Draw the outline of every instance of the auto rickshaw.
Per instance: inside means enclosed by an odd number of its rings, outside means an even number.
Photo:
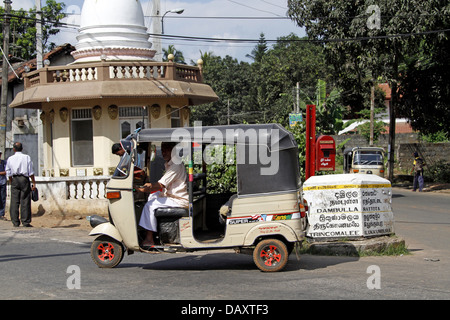
[[[300,189],[298,147],[291,133],[278,124],[234,125],[203,127],[199,126],[179,128],[160,128],[144,129],[120,141],[125,152],[106,188],[106,196],[109,202],[109,221],[99,216],[91,216],[90,221],[93,228],[89,235],[97,236],[90,247],[93,260],[100,268],[111,268],[117,266],[124,257],[125,252],[162,253],[190,252],[194,251],[233,248],[239,253],[252,253],[255,264],[262,271],[274,272],[284,269],[295,244],[304,240],[306,227],[306,216]],[[140,217],[148,195],[137,192],[135,188],[147,182],[158,181],[162,174],[161,166],[164,162],[159,155],[158,144],[165,141],[178,142],[175,151],[187,166],[188,178],[189,207],[160,208],[154,211],[158,222],[157,244],[151,248],[140,247],[145,230],[139,226]],[[208,165],[221,160],[216,154],[208,159],[206,152],[218,146],[218,150],[228,149],[233,156],[225,160],[236,166],[236,192],[211,193],[208,187]]]
[[[384,163],[385,152],[383,148],[375,147],[355,147],[351,149],[345,149],[343,153],[344,159],[344,173],[365,174],[373,174],[382,177],[384,177],[385,166]]]

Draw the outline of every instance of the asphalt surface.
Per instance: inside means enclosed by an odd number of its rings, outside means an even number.
[[[168,300],[180,300],[213,301],[227,300],[240,302],[250,300],[254,302],[301,300],[335,299],[364,300],[427,300],[450,299],[450,247],[450,214],[449,209],[450,195],[430,193],[414,194],[408,190],[393,188],[393,202],[396,234],[405,239],[411,254],[400,256],[382,256],[360,257],[303,255],[298,258],[295,254],[291,255],[287,268],[282,272],[271,274],[259,272],[249,255],[237,255],[231,250],[210,251],[181,254],[167,254],[151,255],[141,254],[127,255],[116,269],[98,269],[92,261],[88,252],[93,239],[87,235],[87,231],[70,228],[13,228],[10,221],[0,221],[0,300],[36,299],[55,300],[141,299],[157,301]],[[73,266],[78,267],[80,274],[80,288],[69,289]],[[369,289],[371,276],[378,273],[379,277],[379,287]],[[172,311],[180,313],[182,307],[187,307],[187,303],[181,302]],[[296,303],[288,305],[287,311],[297,307]],[[151,307],[159,307],[154,304],[147,304]],[[276,314],[271,307],[271,315]]]

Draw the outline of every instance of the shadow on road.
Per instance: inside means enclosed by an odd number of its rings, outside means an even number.
[[[392,198],[398,198],[405,197],[405,195],[401,194],[392,194]]]
[[[253,270],[257,271],[258,269],[254,263],[251,255],[231,253],[214,253],[212,254],[204,254],[200,255],[188,254],[167,259],[161,260],[146,264],[122,263],[116,268],[129,268],[140,267],[145,270],[169,270],[190,271],[213,270]],[[302,255],[298,257],[294,254],[291,254],[287,265],[283,272],[287,272],[307,270],[323,269],[335,265],[351,262],[358,261],[358,257],[322,256],[306,255]]]

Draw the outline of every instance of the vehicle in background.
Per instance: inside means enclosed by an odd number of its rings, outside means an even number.
[[[344,173],[363,174],[373,174],[384,178],[385,167],[384,160],[385,156],[385,152],[383,148],[377,147],[355,147],[351,149],[345,149],[343,154],[344,158]]]

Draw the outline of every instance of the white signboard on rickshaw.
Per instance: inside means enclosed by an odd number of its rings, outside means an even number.
[[[303,186],[303,195],[309,206],[308,218],[309,224],[307,235],[312,238],[326,238],[330,239],[341,238],[359,238],[393,234],[393,215],[391,203],[392,191],[390,181],[374,175],[343,175],[335,175],[313,176],[306,181]]]

